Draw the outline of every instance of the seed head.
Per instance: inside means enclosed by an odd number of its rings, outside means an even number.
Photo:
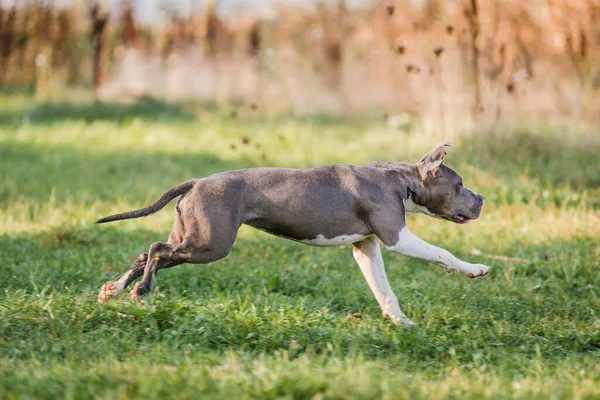
[[[388,14],[388,16],[392,16],[394,13],[395,9],[395,5],[392,3],[387,3],[385,7]]]

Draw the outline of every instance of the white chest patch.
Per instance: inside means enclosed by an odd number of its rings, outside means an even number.
[[[326,238],[323,234],[319,234],[316,238],[312,239],[299,240],[299,242],[309,245],[323,247],[337,246],[347,244],[358,242],[363,240],[367,238],[368,236],[361,235],[357,234],[347,235],[343,235],[332,238]]]
[[[405,211],[411,213],[422,213],[430,216],[434,216],[426,207],[419,205],[415,204],[412,200],[413,199],[407,198],[404,202]]]

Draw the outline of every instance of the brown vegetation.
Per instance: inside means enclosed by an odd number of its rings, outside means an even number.
[[[304,8],[280,7],[263,16],[243,14],[225,18],[216,13],[215,2],[201,12],[173,17],[165,24],[139,25],[131,1],[122,0],[120,14],[112,16],[97,3],[73,2],[62,8],[50,2],[19,2],[7,9],[0,8],[0,84],[4,87],[34,87],[46,93],[51,85],[95,87],[103,98],[150,96],[173,99],[192,98],[222,102],[239,101],[260,103],[262,109],[292,109],[300,113],[320,111],[343,112],[374,110],[383,113],[408,113],[442,126],[464,120],[496,126],[507,117],[554,119],[574,124],[595,124],[600,118],[600,0],[576,0],[533,2],[463,0],[455,2],[398,0],[373,2],[361,9],[350,8],[341,0]]]

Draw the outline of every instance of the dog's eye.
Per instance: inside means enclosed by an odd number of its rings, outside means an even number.
[[[457,188],[459,189],[463,187],[463,182],[462,181],[457,184]]]

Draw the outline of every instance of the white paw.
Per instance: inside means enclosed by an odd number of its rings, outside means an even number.
[[[402,317],[404,318],[400,318],[398,321],[394,321],[395,323],[400,324],[406,326],[416,326],[417,324],[413,321],[410,319],[406,317]]]
[[[383,314],[384,318],[390,318],[390,319],[394,324],[408,326],[414,326],[417,324],[404,315],[396,315],[389,313],[384,312]]]
[[[469,264],[464,268],[463,272],[470,278],[475,278],[487,275],[489,271],[489,267],[485,265],[481,264]]]
[[[100,303],[110,301],[110,300],[118,295],[123,292],[123,289],[118,288],[113,282],[106,282],[101,288],[100,292],[98,296],[98,302]]]
[[[411,326],[416,326],[416,323],[407,317],[403,316],[405,317],[393,318],[391,318],[392,322],[398,325]]]

